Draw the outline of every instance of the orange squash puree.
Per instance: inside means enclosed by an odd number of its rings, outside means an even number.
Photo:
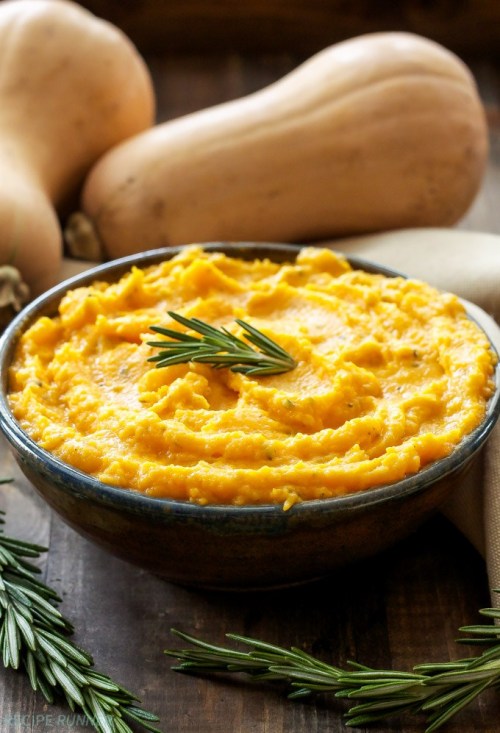
[[[303,248],[294,264],[277,264],[267,260],[243,261],[190,246],[169,261],[143,269],[134,268],[117,283],[98,282],[66,293],[55,318],[41,317],[21,337],[10,372],[10,405],[21,426],[37,443],[67,463],[113,486],[133,489],[155,497],[170,497],[198,503],[256,504],[281,503],[287,508],[297,501],[336,496],[394,482],[449,454],[461,439],[481,422],[493,387],[495,356],[483,332],[467,316],[459,299],[416,280],[390,277],[353,270],[343,257],[327,249]],[[235,318],[243,318],[282,345],[298,362],[296,369],[277,376],[253,377],[192,363],[158,369],[147,359],[158,351],[145,343],[156,336],[149,331],[151,324],[182,329],[167,316],[167,309],[239,332]]]

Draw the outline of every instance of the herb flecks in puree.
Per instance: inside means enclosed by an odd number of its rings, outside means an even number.
[[[481,422],[492,390],[495,357],[485,336],[468,317],[456,296],[437,291],[424,283],[352,270],[344,258],[326,249],[304,248],[293,264],[278,264],[265,260],[244,261],[192,246],[166,262],[143,269],[134,268],[114,285],[101,282],[69,292],[62,300],[57,318],[42,317],[22,335],[10,373],[10,402],[16,418],[34,440],[66,462],[108,484],[135,489],[156,497],[173,497],[199,503],[282,503],[287,508],[297,501],[340,495],[395,481],[450,453],[455,445]],[[148,359],[157,352],[149,345],[151,325],[185,331],[184,327],[168,316],[168,310],[241,335],[238,318],[263,332],[291,355],[298,365],[286,373],[262,377],[242,374],[200,363],[182,363],[158,369]]]

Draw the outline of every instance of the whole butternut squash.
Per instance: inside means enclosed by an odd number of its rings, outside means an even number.
[[[113,25],[97,18],[77,4],[64,0],[5,0],[0,6],[0,264],[16,267],[34,296],[58,280],[62,253],[62,234],[56,210],[71,197],[75,197],[89,168],[108,148],[152,125],[154,120],[154,98],[149,72],[132,43]]]
[[[90,172],[83,191],[82,208],[92,221],[108,255],[117,256],[148,248],[205,240],[252,240],[307,241],[350,234],[403,227],[451,225],[468,209],[481,183],[488,150],[486,119],[471,72],[456,56],[434,42],[412,34],[389,32],[360,36],[324,50],[275,83],[255,94],[158,125],[109,151]]]

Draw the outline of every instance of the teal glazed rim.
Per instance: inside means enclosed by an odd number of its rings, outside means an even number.
[[[273,534],[292,524],[306,521],[309,514],[319,509],[326,522],[331,513],[365,511],[367,507],[422,491],[422,487],[458,473],[483,446],[500,415],[500,359],[495,368],[495,391],[488,404],[486,414],[480,425],[465,437],[448,456],[426,466],[417,473],[392,483],[336,497],[298,502],[285,512],[280,504],[237,505],[200,505],[180,500],[151,497],[126,487],[116,487],[104,484],[91,476],[63,462],[34,442],[19,425],[12,414],[6,397],[9,366],[18,338],[38,316],[55,314],[59,301],[67,290],[86,285],[95,280],[103,280],[112,275],[112,282],[134,266],[146,267],[172,257],[185,248],[181,246],[153,250],[132,255],[101,264],[60,283],[34,300],[19,313],[7,327],[0,339],[0,373],[2,384],[0,395],[0,429],[22,463],[30,465],[48,481],[64,486],[66,491],[75,497],[111,506],[118,506],[130,513],[138,513],[166,524],[171,521],[191,523],[214,522],[219,533],[236,528],[242,532],[252,533],[252,525],[257,525],[266,532]],[[220,251],[230,256],[246,259],[267,258],[280,262],[293,260],[304,245],[264,243],[236,243],[216,242],[201,245],[206,251]],[[361,258],[348,256],[347,260],[356,269],[383,274],[390,277],[405,277],[401,273]],[[492,343],[492,350],[499,355]]]

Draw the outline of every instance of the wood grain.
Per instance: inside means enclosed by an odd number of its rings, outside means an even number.
[[[340,733],[347,730],[341,718],[346,705],[325,696],[314,701],[288,702],[280,687],[245,684],[240,678],[209,680],[175,674],[162,650],[176,643],[169,631],[172,626],[220,642],[230,630],[287,646],[298,645],[328,661],[342,665],[352,658],[373,666],[409,669],[414,663],[458,658],[469,652],[455,644],[458,626],[479,621],[477,609],[490,604],[484,563],[464,538],[442,517],[435,518],[392,551],[335,574],[329,580],[308,587],[274,593],[235,595],[197,592],[166,583],[99,550],[70,530],[46,507],[20,473],[3,444],[0,448],[0,472],[15,477],[15,483],[0,487],[0,508],[7,511],[7,532],[51,547],[41,563],[44,577],[63,597],[62,610],[76,626],[75,640],[95,655],[96,665],[142,697],[145,706],[161,715],[164,733]],[[297,64],[298,55],[280,54],[268,57],[224,56],[209,58],[198,55],[183,58],[166,55],[151,61],[160,100],[160,119],[167,119],[262,87]],[[60,706],[48,706],[32,692],[23,675],[0,669],[0,733],[89,732],[89,726]],[[500,115],[497,92],[500,77],[497,70],[486,62],[474,66],[488,110],[492,143],[491,161],[484,187],[462,227],[500,232],[498,201],[500,197],[499,162]],[[446,727],[447,733],[492,733],[498,730],[500,697],[491,692]],[[423,733],[424,721],[406,718],[370,728],[373,733]]]
[[[439,516],[392,551],[332,576],[329,580],[303,588],[260,594],[223,594],[199,592],[170,585],[101,551],[79,536],[48,512],[4,452],[3,469],[17,478],[1,500],[8,510],[8,530],[31,541],[50,541],[51,549],[43,565],[45,578],[63,597],[62,611],[76,624],[75,640],[94,654],[98,667],[138,693],[148,707],[161,715],[164,730],[180,733],[246,733],[250,731],[271,733],[345,731],[342,719],[344,704],[324,697],[314,702],[288,703],[279,687],[245,684],[239,679],[220,678],[214,681],[180,675],[170,671],[171,662],[161,651],[177,644],[168,629],[176,627],[221,643],[229,630],[286,645],[298,645],[332,663],[344,664],[351,658],[374,666],[408,668],[420,661],[436,661],[465,655],[454,642],[459,626],[477,620],[477,608],[489,604],[483,560],[445,519]],[[29,715],[31,732],[41,733],[52,729],[88,731],[87,725],[78,725],[63,706],[48,707],[33,693],[22,675],[0,670],[0,731],[7,733],[22,730]],[[499,699],[491,696],[479,707],[464,712],[449,731],[493,731],[500,712]],[[370,729],[375,733],[394,731],[422,732],[421,722],[408,720]]]

